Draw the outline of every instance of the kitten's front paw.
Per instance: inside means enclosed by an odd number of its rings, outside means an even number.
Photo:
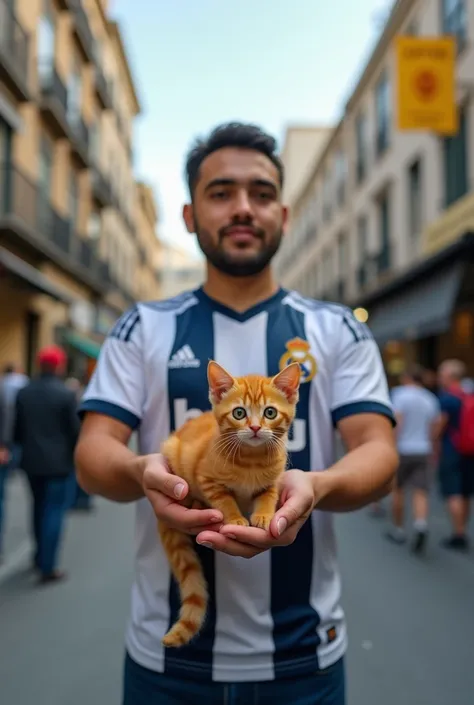
[[[260,514],[256,513],[251,515],[250,523],[252,527],[261,528],[267,531],[269,529],[271,521],[273,517],[273,514]]]
[[[239,526],[249,526],[249,522],[248,521],[245,517],[241,516],[236,517],[224,518],[224,523]]]

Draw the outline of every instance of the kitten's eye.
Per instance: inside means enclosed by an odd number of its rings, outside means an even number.
[[[264,411],[264,415],[267,419],[272,420],[276,418],[278,413],[276,408],[271,406],[267,407],[266,407]]]
[[[237,420],[241,420],[245,418],[247,414],[246,415],[246,410],[242,407],[236,407],[233,411],[232,413],[233,417]]]

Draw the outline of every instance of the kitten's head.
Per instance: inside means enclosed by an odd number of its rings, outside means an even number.
[[[256,447],[266,445],[270,448],[277,448],[285,437],[295,416],[301,373],[301,369],[298,363],[292,363],[272,378],[256,375],[234,378],[223,368],[214,361],[210,361],[208,367],[209,396],[221,433],[231,435],[244,445]]]

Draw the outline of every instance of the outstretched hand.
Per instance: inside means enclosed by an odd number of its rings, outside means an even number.
[[[281,546],[288,546],[294,542],[301,527],[309,517],[319,498],[315,492],[314,473],[305,472],[300,470],[290,470],[283,474],[280,485],[280,506],[272,520],[269,531],[253,527],[236,526],[227,524],[221,527],[218,533],[204,529],[197,534],[197,542],[202,545],[220,551],[229,555],[251,558],[271,548]]]
[[[185,507],[181,502],[185,499],[189,492],[189,487],[186,481],[172,473],[164,457],[160,454],[154,454],[144,457],[145,465],[142,478],[142,484],[144,492],[151,504],[158,519],[175,528],[186,533],[196,535],[205,530],[209,533],[219,531],[222,525],[223,516],[220,511],[213,509],[194,509]]]

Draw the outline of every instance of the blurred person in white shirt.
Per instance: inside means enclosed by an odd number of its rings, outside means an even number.
[[[409,486],[412,490],[412,503],[414,536],[412,547],[416,553],[422,552],[426,544],[428,524],[429,504],[429,495],[433,474],[433,464],[436,442],[440,432],[441,410],[437,397],[423,386],[424,372],[420,366],[413,365],[403,373],[400,385],[392,390],[392,402],[397,421],[397,446],[400,458],[396,484],[392,497],[392,525],[386,536],[394,542],[401,544],[406,542],[406,534],[404,526],[405,492]]]

